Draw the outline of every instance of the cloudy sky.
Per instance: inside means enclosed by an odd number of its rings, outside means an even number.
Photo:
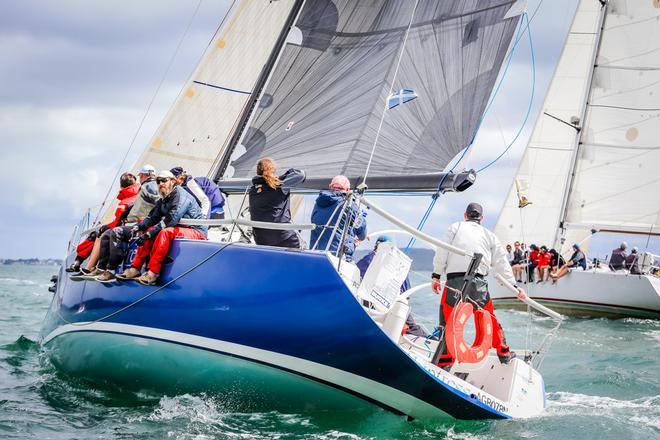
[[[111,2],[77,0],[10,0],[4,3],[0,21],[0,141],[2,169],[0,183],[4,187],[0,220],[0,258],[51,257],[61,258],[73,227],[88,208],[97,206],[103,198],[114,175],[198,3],[190,0],[115,0]],[[438,236],[449,222],[458,219],[468,200],[478,200],[485,206],[487,224],[492,226],[513,178],[521,153],[540,107],[576,5],[576,0],[551,0],[542,4],[531,26],[536,58],[536,94],[532,113],[518,142],[498,163],[479,176],[477,184],[465,194],[442,197],[424,230]],[[481,129],[468,165],[477,168],[494,158],[493,151],[502,151],[521,126],[531,91],[530,51],[525,37],[516,51],[510,70],[499,94]],[[229,0],[203,0],[171,68],[137,137],[127,164],[133,164],[188,78],[230,4]],[[381,203],[412,224],[417,224],[430,200],[427,196],[403,199],[378,199]],[[386,223],[370,218],[372,230],[387,227]],[[301,211],[301,217],[307,216],[312,207],[308,200]],[[535,11],[539,0],[529,0],[529,11]]]

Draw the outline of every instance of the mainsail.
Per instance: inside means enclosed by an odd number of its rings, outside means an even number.
[[[369,176],[420,176],[441,172],[457,153],[471,143],[522,11],[519,1],[503,0],[439,2],[435,0],[404,1],[400,0],[355,1],[351,0],[307,0],[304,5],[270,76],[248,126],[234,152],[226,170],[220,167],[218,177],[241,179],[253,176],[255,163],[262,156],[274,157],[281,168],[294,167],[305,169],[309,178],[328,178],[340,173],[353,178],[364,176],[389,93],[401,91],[417,94],[417,98],[388,110],[384,118]]]
[[[195,175],[209,175],[219,154],[223,151],[236,127],[236,122],[244,110],[260,75],[293,8],[294,0],[267,1],[263,0],[243,0],[236,3],[228,14],[225,22],[210,43],[201,61],[137,163],[136,168],[148,162],[158,169],[168,169],[179,164]]]
[[[657,232],[660,222],[660,179],[657,174],[657,165],[660,161],[660,25],[660,3],[649,1],[611,1],[603,5],[599,0],[581,0],[544,105],[495,229],[498,238],[508,243],[525,238],[532,242],[558,246],[562,226],[564,238],[571,242],[580,241],[589,236],[591,229],[624,232]],[[521,203],[532,202],[520,210]]]
[[[657,233],[660,226],[660,176],[657,169],[660,164],[660,1],[611,1],[603,31],[576,164],[574,181],[568,199],[564,225],[570,229],[578,227],[613,230],[627,232]]]

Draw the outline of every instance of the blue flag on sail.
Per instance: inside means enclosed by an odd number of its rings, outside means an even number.
[[[402,89],[397,92],[389,96],[387,100],[388,108],[391,109],[401,104],[403,104],[413,100],[417,98],[418,96],[414,90],[408,89]]]

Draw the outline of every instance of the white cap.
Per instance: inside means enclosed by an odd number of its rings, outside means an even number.
[[[174,177],[174,175],[168,170],[163,170],[158,173],[157,178],[164,178],[173,179]]]
[[[156,170],[155,169],[152,165],[146,164],[142,166],[138,172],[140,174],[155,174]]]

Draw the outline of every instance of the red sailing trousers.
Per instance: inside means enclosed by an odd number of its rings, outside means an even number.
[[[483,309],[490,313],[493,327],[492,348],[496,349],[498,355],[507,355],[510,351],[506,342],[502,328],[495,315],[492,301],[489,297],[487,302],[483,307]],[[455,308],[446,303],[446,297],[447,290],[446,286],[443,290],[441,303],[442,311],[444,318],[444,323],[448,322],[449,316]],[[445,349],[439,359],[438,366],[442,367],[454,364],[454,358],[448,352],[445,345]]]
[[[139,247],[137,252],[131,264],[135,268],[140,270],[146,261],[146,257],[150,255],[150,260],[148,265],[148,269],[155,274],[160,274],[163,262],[167,255],[171,241],[176,238],[181,238],[203,240],[207,239],[202,233],[195,229],[183,227],[175,226],[166,228],[160,231],[155,239],[145,241],[143,245]]]
[[[78,260],[82,261],[88,258],[90,255],[94,246],[95,240],[84,240],[77,246],[76,251]]]

